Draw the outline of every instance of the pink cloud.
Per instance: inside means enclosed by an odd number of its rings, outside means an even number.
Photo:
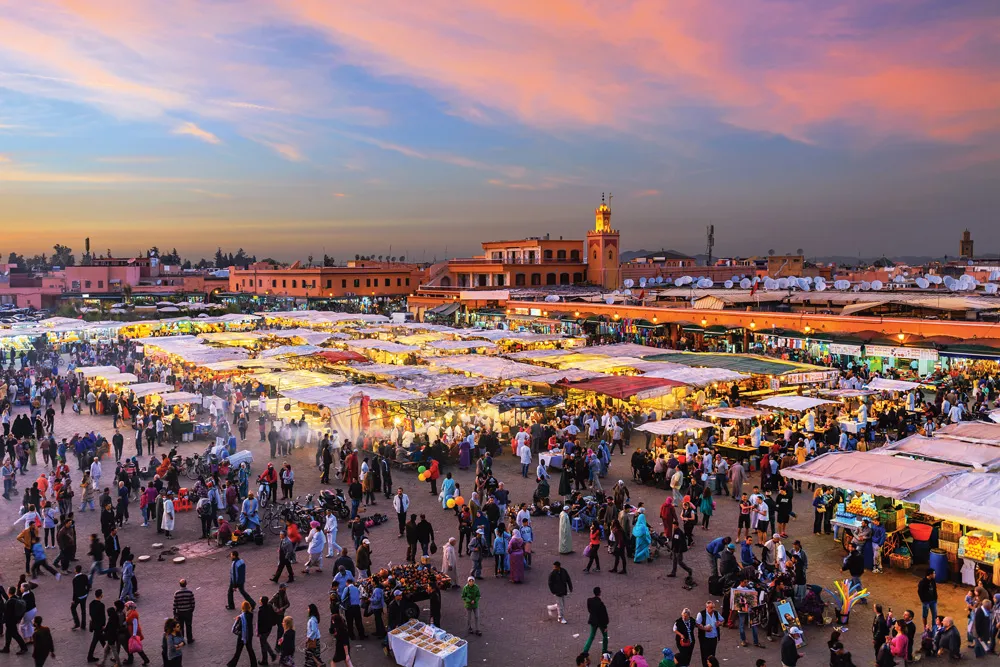
[[[633,196],[637,198],[650,197],[655,197],[661,195],[661,191],[657,189],[647,189],[645,190],[641,190],[634,193],[633,192]]]

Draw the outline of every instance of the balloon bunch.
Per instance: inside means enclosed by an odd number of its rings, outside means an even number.
[[[455,496],[457,497],[449,498],[446,502],[446,506],[451,509],[457,506],[462,507],[465,503],[465,499],[461,496]]]
[[[870,593],[867,588],[861,588],[860,585],[854,585],[853,590],[849,578],[842,581],[838,580],[834,581],[834,590],[826,589],[824,590],[837,600],[837,607],[840,611],[841,615],[848,615],[856,603],[861,600],[869,597]]]
[[[418,469],[418,477],[419,481],[423,482],[428,480],[430,476],[428,471],[425,466],[420,466]]]

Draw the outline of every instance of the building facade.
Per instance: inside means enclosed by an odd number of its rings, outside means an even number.
[[[375,296],[403,296],[415,291],[426,275],[426,270],[416,264],[372,262],[351,262],[341,267],[303,267],[297,263],[287,268],[259,262],[244,268],[229,267],[229,292],[262,296],[309,298],[325,298]]]

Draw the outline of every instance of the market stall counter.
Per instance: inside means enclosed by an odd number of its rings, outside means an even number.
[[[413,619],[389,632],[388,638],[389,646],[398,665],[405,667],[466,667],[468,663],[468,646],[466,641],[450,634],[435,626]]]

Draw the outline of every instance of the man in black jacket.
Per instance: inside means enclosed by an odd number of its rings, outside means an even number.
[[[796,639],[801,638],[802,632],[797,626],[791,626],[782,641],[780,647],[780,652],[781,664],[785,667],[796,667],[798,660],[803,656],[798,651]]]
[[[851,579],[851,590],[861,590],[863,586],[861,579],[864,572],[864,557],[852,542],[849,546],[849,552],[843,562],[842,571],[848,571]],[[861,599],[860,604],[867,604],[867,599]]]
[[[117,567],[118,559],[121,552],[122,551],[119,537],[117,533],[117,528],[112,528],[110,532],[106,537],[105,548],[109,562],[109,568],[113,569]]]
[[[94,591],[94,599],[89,603],[90,619],[90,629],[93,635],[89,649],[87,659],[88,662],[97,662],[100,660],[93,654],[98,644],[105,645],[104,630],[107,620],[106,609],[103,600],[103,592],[101,588]]]
[[[685,570],[690,578],[693,573],[692,569],[684,563],[683,556],[684,552],[688,550],[688,542],[687,537],[680,526],[675,526],[671,539],[672,566],[672,571],[667,577],[676,577],[677,568],[679,567]]]
[[[601,592],[600,587],[594,587],[593,592],[594,596],[587,600],[588,618],[588,623],[590,627],[590,633],[583,650],[584,653],[589,653],[593,641],[598,630],[600,630],[602,637],[602,655],[608,651],[608,637],[607,628],[609,624],[609,618],[607,609],[600,596]]]
[[[417,538],[421,546],[422,555],[426,557],[429,556],[429,547],[430,543],[434,542],[434,533],[432,525],[426,518],[425,514],[421,514],[419,523],[417,523],[416,530]]]
[[[278,658],[276,653],[270,645],[269,637],[275,625],[281,621],[271,604],[268,596],[262,596],[259,601],[257,620],[257,632],[261,653],[260,665],[267,665],[270,656],[270,660],[277,662]]]
[[[922,606],[922,621],[925,628],[928,623],[928,613],[930,616],[930,620],[932,625],[937,616],[937,602],[938,598],[936,586],[935,571],[929,568],[918,584],[918,596]]]
[[[72,629],[86,628],[87,624],[87,600],[90,590],[90,581],[88,575],[82,572],[82,566],[78,565],[75,568],[75,573],[72,583],[72,596],[71,611],[74,621],[74,625]],[[79,607],[79,616],[77,610]]]
[[[0,649],[0,653],[10,653],[10,643],[15,640],[19,647],[18,655],[26,653],[27,649],[25,642],[21,638],[17,625],[24,615],[26,611],[26,606],[24,602],[17,594],[17,589],[12,586],[7,589],[7,599],[3,606],[3,620],[5,628],[6,640],[3,649]]]
[[[558,619],[560,623],[566,624],[565,611],[565,598],[573,589],[571,580],[567,571],[562,568],[560,561],[553,562],[553,569],[550,573],[548,581],[549,590],[557,599],[559,617]]]

